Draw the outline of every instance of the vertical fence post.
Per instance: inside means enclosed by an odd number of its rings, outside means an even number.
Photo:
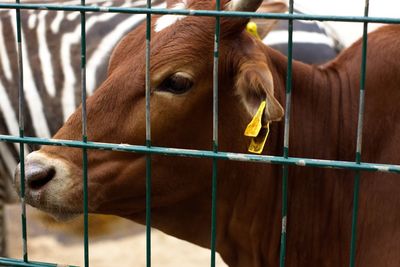
[[[84,11],[80,11],[81,21],[81,80],[82,102],[82,139],[84,143],[87,143],[87,120],[86,97],[86,16]],[[87,147],[82,148],[83,164],[83,200],[84,220],[84,263],[85,267],[89,267],[89,244],[88,221],[88,164]],[[84,6],[85,4],[85,0],[81,0],[81,5]]]
[[[292,58],[293,36],[293,20],[291,17],[288,21],[288,59],[287,66],[286,89],[285,121],[284,132],[284,141],[283,156],[287,159],[289,155],[289,142],[290,124],[291,102],[292,78]],[[282,220],[281,233],[280,256],[280,267],[285,267],[286,247],[287,225],[287,218],[288,180],[288,165],[283,165],[282,192]],[[289,13],[293,15],[294,0],[290,0],[289,5]]]
[[[363,26],[362,53],[361,71],[360,80],[360,94],[359,103],[358,122],[357,133],[356,156],[356,163],[361,164],[362,137],[365,105],[365,91],[366,69],[366,64],[368,33],[368,22],[365,22]],[[360,175],[360,171],[356,171],[354,181],[353,206],[351,232],[350,254],[349,267],[355,267],[356,251],[357,228],[358,212],[359,195]],[[364,16],[368,18],[369,10],[369,0],[365,0]]]
[[[150,102],[151,91],[150,70],[150,53],[151,31],[151,13],[148,13],[146,17],[146,79],[145,83],[146,85],[145,91],[146,101],[146,144],[147,148],[151,148],[151,125]],[[151,267],[151,190],[151,156],[148,152],[146,155],[146,266]],[[147,0],[147,8],[151,8],[151,0]]]
[[[218,154],[218,86],[219,78],[218,80],[219,57],[220,33],[220,17],[216,16],[215,26],[214,41],[213,64],[213,152]],[[211,267],[215,267],[216,261],[216,242],[217,208],[217,182],[218,162],[216,158],[212,158],[212,196],[211,219],[211,246],[210,244],[211,252]],[[216,0],[216,10],[219,11],[221,10],[221,5],[220,0]]]
[[[24,115],[25,107],[24,103],[25,99],[24,92],[23,67],[22,51],[21,14],[20,9],[16,9],[17,43],[18,64],[19,80],[18,84],[19,90],[19,134],[22,139],[24,136]],[[24,143],[20,142],[19,148],[20,152],[19,156],[20,164],[20,192],[21,208],[21,212],[23,251],[23,260],[28,263],[27,238],[26,210],[25,195],[25,150]],[[20,0],[16,0],[16,4],[20,4]]]

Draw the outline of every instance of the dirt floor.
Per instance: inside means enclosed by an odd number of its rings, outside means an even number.
[[[90,218],[90,266],[95,267],[127,266],[138,267],[146,266],[145,239],[145,227],[116,217],[101,217]],[[82,220],[78,219],[63,226],[44,223],[45,219],[33,208],[28,207],[28,255],[30,260],[83,266],[83,247]],[[156,230],[152,230],[152,266],[168,267],[173,266],[197,267],[204,266],[210,266],[210,251],[166,235]],[[20,205],[11,205],[6,207],[6,221],[8,249],[9,257],[16,258],[21,258],[22,252],[20,209]],[[226,266],[218,256],[217,266],[222,267]]]

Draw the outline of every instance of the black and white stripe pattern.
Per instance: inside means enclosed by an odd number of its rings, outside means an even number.
[[[26,113],[25,132],[27,136],[51,137],[80,103],[80,13],[63,11],[57,12],[51,12],[44,10],[25,10],[21,12],[22,22],[22,50],[24,66],[24,80]],[[144,20],[146,15],[133,15],[113,13],[87,13],[86,17],[87,39],[87,88],[89,96],[104,78],[107,68],[108,57],[116,44],[125,34]],[[0,133],[18,135],[18,78],[16,46],[16,33],[15,10],[0,11]],[[0,143],[0,164],[5,167],[9,174],[13,173],[18,155],[18,145]],[[147,1],[121,0],[112,1],[87,1],[100,6],[116,6],[145,7]],[[154,5],[164,7],[163,1],[153,1]],[[74,2],[63,2],[67,4],[80,4],[79,0]]]
[[[301,61],[310,64],[322,64],[336,57],[337,55],[344,47],[332,29],[325,24],[320,22],[295,20],[293,23],[293,59]],[[277,26],[267,36],[263,41],[267,45],[278,50],[286,55],[288,51],[288,24],[286,20],[283,20],[278,22]],[[301,14],[302,12],[296,9],[295,13]]]

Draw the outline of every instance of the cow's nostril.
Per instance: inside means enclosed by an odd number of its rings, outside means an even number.
[[[25,179],[26,179],[29,189],[34,190],[38,190],[41,188],[54,178],[56,172],[54,167],[52,166],[46,166],[34,164],[27,166],[25,175],[26,175]]]

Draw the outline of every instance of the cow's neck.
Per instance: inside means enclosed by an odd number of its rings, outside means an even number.
[[[322,159],[345,160],[353,161],[355,158],[355,144],[358,104],[358,88],[349,88],[349,79],[347,76],[345,68],[342,64],[328,64],[324,66],[312,66],[293,61],[291,118],[290,125],[290,143],[289,152],[290,156]],[[268,52],[275,67],[275,71],[281,79],[279,83],[286,83],[286,74],[287,62],[286,57],[275,51],[268,50]],[[280,103],[285,104],[284,87],[279,87],[278,97],[280,97]],[[279,135],[283,136],[284,124],[280,123],[278,127]],[[279,146],[283,145],[279,142]]]
[[[226,170],[221,171],[229,174],[227,180],[220,182],[219,223],[220,238],[219,251],[228,264],[233,267],[252,266],[276,266],[278,262],[280,242],[281,216],[281,191],[282,167],[278,165],[234,163],[226,163]],[[329,65],[329,67],[316,67],[293,61],[293,79],[291,125],[289,156],[338,160],[354,160],[355,154],[355,144],[357,105],[358,95],[357,88],[348,88],[348,82],[344,71],[337,65]],[[275,95],[284,106],[287,62],[286,58],[278,52],[268,51],[271,61],[273,77],[278,77],[275,82]],[[284,122],[273,122],[265,154],[281,156],[283,150]],[[332,180],[326,181],[319,182],[322,191],[327,192],[333,187]],[[296,195],[295,187],[291,186],[291,194]],[[306,174],[311,178],[317,174],[311,172]],[[348,179],[348,188],[352,187],[352,180]],[[240,256],[232,252],[241,251]],[[290,175],[297,176],[293,170]],[[316,178],[322,180],[321,176]]]

